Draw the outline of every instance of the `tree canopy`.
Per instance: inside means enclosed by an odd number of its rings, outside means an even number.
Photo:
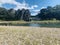
[[[7,9],[0,7],[0,20],[19,20],[30,21],[31,14],[29,9],[23,9],[19,10],[21,9],[16,10],[12,9]],[[36,17],[38,17],[38,20],[54,20],[52,19],[60,20],[60,5],[57,5],[53,7],[49,6],[46,8],[41,9],[37,15]]]
[[[21,9],[16,10],[12,9],[7,10],[7,9],[0,7],[0,20],[20,20],[29,21],[30,20],[30,16],[31,14],[29,10],[28,9],[24,9],[20,10]]]
[[[52,19],[60,20],[60,5],[57,5],[53,7],[49,6],[46,8],[41,9],[37,16],[39,18],[41,19],[39,20],[54,20]]]

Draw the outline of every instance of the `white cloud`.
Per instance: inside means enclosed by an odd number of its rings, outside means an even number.
[[[21,3],[19,3],[14,0],[0,0],[0,4],[1,6],[6,3],[11,4],[17,5],[21,5]]]
[[[47,7],[41,7],[41,9],[45,9]]]
[[[34,5],[33,7],[38,7],[38,5]]]
[[[38,5],[34,5],[29,8],[32,9],[39,7],[38,6]]]
[[[0,0],[0,3],[3,4],[7,3],[11,4],[15,4],[17,2],[14,0],[7,0],[9,1],[5,0]]]
[[[32,5],[30,8],[29,4],[25,3],[20,4],[22,5],[16,5],[18,6],[14,9],[23,9],[21,8],[28,9],[33,9],[39,7],[36,5]]]
[[[35,10],[31,10],[37,13],[41,10],[39,9]]]
[[[39,13],[32,13],[31,15],[35,16],[36,15]]]
[[[2,5],[6,3],[16,5],[15,9],[14,7],[15,10],[24,8],[25,9],[33,9],[39,7],[36,5],[32,5],[30,8],[29,4],[25,3],[26,2],[20,3],[15,0],[0,0],[0,7],[2,7]]]
[[[14,8],[15,10],[20,9],[24,9],[22,8],[27,9],[33,10],[32,9],[36,11],[37,12],[30,14],[32,15],[36,15],[38,10],[36,10],[34,9],[38,7],[38,5],[34,5],[28,6],[30,5],[24,2],[22,3],[15,1],[17,0],[0,0],[0,7],[4,7],[2,5],[7,3],[8,4],[12,4],[17,6]]]
[[[2,4],[0,2],[0,7],[2,7]]]

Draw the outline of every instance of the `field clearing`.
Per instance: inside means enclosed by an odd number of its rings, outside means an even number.
[[[60,45],[60,28],[51,28],[37,27],[31,27],[17,26],[0,26],[0,45]]]

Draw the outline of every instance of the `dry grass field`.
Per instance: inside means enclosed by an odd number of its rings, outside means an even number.
[[[60,45],[60,28],[51,28],[37,27],[29,27],[17,26],[18,27],[14,26],[0,26],[0,45]]]

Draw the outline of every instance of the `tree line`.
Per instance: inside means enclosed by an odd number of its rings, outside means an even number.
[[[7,9],[0,7],[0,20],[8,20],[6,21],[13,20],[19,20],[30,21],[31,19],[30,20],[31,14],[29,9],[23,9],[19,10],[21,9],[16,10],[12,9]],[[60,20],[60,5],[57,5],[53,7],[49,6],[46,8],[41,9],[37,15],[36,14],[36,18],[38,18],[38,20],[52,20],[57,19],[55,20]]]
[[[8,20],[6,21],[13,20],[20,20],[29,21],[30,20],[30,16],[31,14],[29,10],[28,9],[24,9],[20,10],[21,9],[16,10],[12,9],[7,9],[0,7],[0,20]]]
[[[55,20],[53,19],[58,20],[60,20],[60,5],[57,5],[53,7],[49,6],[46,8],[41,9],[37,15],[37,17],[41,20]]]

